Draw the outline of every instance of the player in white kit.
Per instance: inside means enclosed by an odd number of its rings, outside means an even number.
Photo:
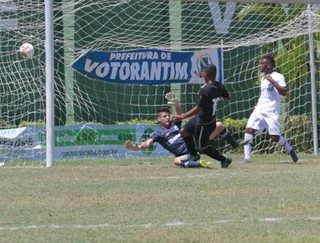
[[[251,151],[254,135],[260,135],[266,128],[272,140],[285,148],[292,158],[293,162],[297,162],[298,158],[294,149],[281,134],[280,117],[280,108],[281,96],[285,96],[287,92],[286,84],[284,76],[278,72],[274,71],[275,65],[274,57],[269,54],[261,58],[259,66],[259,70],[264,74],[261,80],[261,93],[257,104],[253,112],[250,116],[246,127],[245,136],[245,140],[249,140],[248,144],[244,146],[244,159],[242,163],[251,163]]]

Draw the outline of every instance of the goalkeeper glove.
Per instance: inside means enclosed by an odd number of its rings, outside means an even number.
[[[124,143],[124,147],[134,151],[138,151],[140,150],[140,146],[138,144],[134,144],[129,140],[128,140]]]
[[[177,99],[176,98],[175,94],[171,92],[170,92],[166,94],[165,97],[168,101],[167,104],[170,105],[178,105],[179,103]]]

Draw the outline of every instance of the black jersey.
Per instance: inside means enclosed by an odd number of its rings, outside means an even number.
[[[230,97],[230,96],[224,85],[218,82],[213,82],[215,83],[208,82],[210,83],[206,83],[200,88],[197,106],[201,108],[202,110],[199,114],[199,122],[202,123],[208,123],[214,121],[215,121],[216,117],[215,118],[216,114],[217,104],[220,99],[223,98],[225,99]]]

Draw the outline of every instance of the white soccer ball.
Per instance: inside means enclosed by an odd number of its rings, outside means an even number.
[[[29,43],[25,43],[21,45],[19,50],[21,55],[23,56],[21,57],[27,58],[31,58],[34,54],[34,49],[33,45],[32,45]]]

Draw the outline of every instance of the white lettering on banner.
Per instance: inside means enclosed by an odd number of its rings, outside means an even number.
[[[161,55],[161,59],[164,60],[171,60],[171,53],[167,52],[169,53],[165,52],[162,52]]]
[[[129,78],[130,74],[129,67],[130,69],[130,64],[128,62],[124,62],[120,67],[119,74],[119,78],[122,80],[127,80]]]
[[[131,64],[131,74],[130,79],[133,80],[139,80],[138,71],[139,73],[140,67],[139,63],[135,62]]]
[[[107,75],[109,72],[109,64],[107,63],[103,63],[97,67],[96,72],[97,76],[102,77],[107,76]]]
[[[56,139],[57,142],[63,142],[61,143],[66,142],[75,142],[77,138],[77,136],[69,135],[65,134],[62,136],[57,136]]]
[[[84,70],[87,72],[91,73],[99,64],[98,62],[91,63],[93,62],[89,59],[86,59]]]
[[[84,71],[90,73],[94,73],[97,77],[102,78],[107,77],[110,73],[110,79],[115,80],[118,74],[120,80],[128,80],[130,77],[130,80],[169,80],[179,80],[188,79],[188,62],[140,62],[142,63],[135,62],[131,63],[127,62],[105,62],[101,63],[97,62],[93,62],[91,59],[87,58],[84,67]]]
[[[163,79],[166,80],[168,79],[168,71],[169,63],[163,63],[164,70],[163,71]]]
[[[112,53],[111,52],[109,61],[114,60],[118,61],[133,60],[159,60],[159,56],[157,52],[149,51],[145,52],[126,52]],[[162,54],[161,52],[161,59],[164,60],[164,59],[169,60],[168,58],[169,54],[168,56],[164,51]],[[171,54],[170,57],[171,59]]]
[[[147,62],[143,62],[142,65],[141,71],[140,80],[149,80],[149,69],[148,64]]]
[[[188,65],[185,63],[176,63],[176,67],[175,65],[176,70],[174,71],[176,71],[176,75],[175,79],[184,79],[182,78],[187,77],[187,71]]]
[[[211,13],[214,23],[215,28],[217,33],[220,34],[224,34],[228,33],[229,28],[232,21],[233,16],[235,11],[236,5],[236,3],[234,2],[227,2],[226,5],[226,9],[224,14],[224,18],[222,20],[221,10],[219,4],[219,2],[209,2],[209,5]]]
[[[112,135],[101,135],[101,140],[105,140],[116,141],[118,140],[118,136],[114,134],[110,134]]]
[[[120,63],[118,62],[111,62],[112,72],[111,77],[109,78],[114,79],[116,78],[116,74],[118,73],[118,68],[120,67]]]
[[[147,51],[143,52],[127,52],[111,53],[110,56],[109,61],[126,61],[131,60],[129,61],[142,60],[160,60],[158,59],[165,60],[171,60],[172,58],[172,53],[168,52],[162,52],[159,54],[158,52],[152,51]],[[160,58],[159,56],[160,54]]]
[[[153,80],[160,80],[161,74],[161,63],[159,62],[152,62],[151,65],[151,70],[152,70],[150,75],[150,79]]]

